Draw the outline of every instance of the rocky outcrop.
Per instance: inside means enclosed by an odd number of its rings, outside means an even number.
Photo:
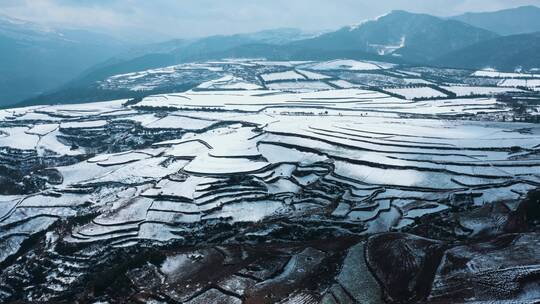
[[[386,300],[390,302],[414,302],[426,297],[429,292],[429,284],[438,265],[444,249],[444,245],[442,242],[407,234],[397,233],[387,233],[374,236],[369,239],[366,246],[367,254],[367,263],[370,269],[372,269],[375,276],[382,286]]]

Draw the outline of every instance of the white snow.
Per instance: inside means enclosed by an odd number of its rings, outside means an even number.
[[[336,81],[331,81],[329,82],[341,88],[346,89],[355,88],[360,86],[357,85],[344,80],[334,80]]]
[[[364,61],[350,60],[342,59],[340,60],[335,60],[310,64],[303,65],[302,68],[313,70],[352,70],[356,71],[371,70],[379,70],[384,68],[376,63]]]
[[[540,78],[540,74],[517,73],[504,72],[500,72],[490,69],[486,69],[488,70],[480,70],[473,73],[472,76],[480,77],[499,78]]]
[[[508,88],[495,87],[473,86],[440,86],[444,89],[450,91],[454,93],[459,97],[467,96],[472,95],[488,95],[501,94],[509,92],[520,92],[523,90]]]
[[[224,60],[207,63],[195,63],[118,76],[113,81],[137,80],[141,86],[154,85],[143,80],[149,75],[176,75],[180,71],[209,72],[199,88],[185,92],[148,96],[136,105],[123,106],[125,100],[81,105],[40,106],[0,111],[0,118],[5,122],[0,129],[0,145],[5,161],[17,158],[35,161],[35,155],[72,161],[69,165],[53,165],[64,178],[60,185],[46,184],[44,191],[31,195],[0,196],[0,216],[6,233],[33,233],[45,229],[59,218],[83,215],[87,209],[100,212],[87,223],[73,228],[70,242],[93,242],[102,240],[116,246],[129,246],[143,239],[164,242],[191,234],[203,220],[218,219],[230,222],[262,222],[269,217],[315,215],[329,211],[340,218],[365,224],[369,232],[378,232],[411,224],[414,218],[446,209],[445,200],[454,193],[482,193],[473,202],[478,205],[499,200],[511,201],[518,198],[540,182],[540,160],[534,153],[540,141],[540,128],[534,124],[516,122],[474,121],[474,114],[485,113],[494,116],[514,114],[508,105],[497,101],[496,97],[441,99],[418,101],[400,99],[381,92],[360,89],[354,84],[338,77],[343,74],[367,75],[358,71],[391,67],[391,64],[346,60],[322,62],[268,62],[258,59]],[[115,143],[123,144],[126,138],[144,146],[139,150],[122,145],[109,147],[123,152],[111,154],[91,147],[87,154],[84,148],[72,150],[65,134],[79,132],[82,138],[95,134],[112,135]],[[441,88],[463,95],[519,91],[514,87],[536,85],[539,79],[514,78],[501,80],[498,87],[447,85]],[[387,87],[389,91],[409,98],[447,97],[431,87],[411,86],[405,87]],[[130,120],[141,124],[132,138],[103,133],[105,125]],[[324,197],[335,194],[305,187],[321,182],[330,186],[332,181],[349,188],[339,190],[342,201],[336,209]],[[19,247],[26,238],[4,236],[4,241],[0,246],[0,261]],[[167,258],[162,268],[164,274],[175,272],[184,264],[192,262],[187,255]],[[424,82],[419,75],[385,71],[387,79]],[[251,82],[261,73],[269,77],[265,90]],[[3,147],[30,150],[12,152]],[[315,72],[327,70],[331,77]],[[306,196],[321,191],[320,197]]]
[[[408,100],[412,100],[416,98],[437,98],[446,97],[447,95],[439,91],[429,87],[412,87],[410,88],[388,88],[384,90],[386,91],[403,96]]]
[[[34,150],[40,138],[36,135],[30,134],[28,132],[29,128],[25,127],[14,127],[10,128],[0,128],[0,134],[4,135],[0,137],[0,147],[8,147],[16,149],[25,150]]]
[[[206,128],[216,123],[215,121],[198,119],[182,116],[172,114],[165,117],[149,123],[144,125],[145,128],[154,129],[176,129],[197,130]]]
[[[305,70],[299,70],[297,71],[308,78],[308,79],[313,80],[318,80],[331,79],[332,77],[318,73],[312,72]]]
[[[499,86],[504,87],[519,87],[536,88],[540,87],[540,79],[502,79],[498,84]]]
[[[226,75],[221,78],[203,83],[198,86],[199,89],[221,89],[252,90],[261,89],[262,87],[257,84],[247,82],[241,78],[235,77],[232,75]]]
[[[297,93],[306,92],[310,92],[322,90],[330,90],[334,88],[323,82],[317,81],[300,81],[298,82],[279,82],[267,84],[267,87],[271,89],[289,92],[299,92]]]
[[[68,129],[84,129],[97,128],[101,128],[107,125],[107,121],[102,120],[98,120],[96,121],[92,121],[72,122],[63,123],[59,126],[62,128]]]
[[[290,71],[274,73],[263,74],[259,76],[266,82],[276,81],[293,80],[304,80],[307,78],[293,70],[290,70]]]
[[[26,133],[38,135],[42,136],[54,131],[55,130],[60,126],[57,124],[38,124],[40,125],[35,125],[30,129]]]

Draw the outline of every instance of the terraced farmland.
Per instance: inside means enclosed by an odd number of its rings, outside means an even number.
[[[445,253],[444,268],[455,262],[448,254],[458,255],[473,249],[457,247],[458,241],[479,242],[478,235],[498,236],[501,231],[535,233],[519,216],[528,195],[540,186],[540,125],[506,119],[517,116],[513,108],[492,94],[506,94],[507,90],[484,90],[472,98],[451,98],[443,92],[462,87],[403,86],[376,90],[360,83],[342,89],[342,73],[387,73],[396,66],[370,62],[336,61],[318,63],[245,61],[194,64],[112,77],[102,85],[146,89],[194,69],[205,70],[196,87],[190,91],[147,96],[141,100],[120,100],[89,104],[42,106],[0,110],[0,301],[91,301],[173,303],[319,303],[426,301],[443,303],[456,295],[445,273],[434,273]],[[398,244],[385,254],[404,251],[422,258],[405,257],[420,264],[431,255],[422,251],[429,246],[439,256],[427,286],[401,292],[375,254],[386,236]],[[518,281],[540,271],[532,255],[510,264],[508,272],[522,270],[521,275],[490,280],[497,287],[512,281],[519,285],[505,295],[509,300],[529,292]],[[460,297],[489,301],[494,294],[459,293]],[[534,236],[514,236],[527,252],[526,239]],[[390,232],[409,232],[421,235],[381,234]]]

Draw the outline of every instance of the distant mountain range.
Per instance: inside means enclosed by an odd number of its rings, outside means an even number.
[[[248,34],[241,34],[229,36],[214,36],[200,39],[176,40],[129,49],[88,69],[75,78],[76,71],[60,72],[65,61],[52,58],[39,61],[50,62],[50,76],[58,79],[62,73],[62,80],[74,79],[53,93],[28,100],[27,103],[50,101],[60,102],[67,96],[77,99],[77,94],[96,94],[91,88],[98,81],[113,75],[172,65],[185,62],[237,57],[265,58],[273,60],[317,60],[337,58],[363,59],[422,65],[432,65],[473,69],[491,67],[507,70],[536,68],[540,67],[538,35],[531,32],[540,31],[540,9],[532,5],[498,12],[467,14],[449,18],[443,18],[401,11],[395,11],[375,19],[321,34],[309,34],[293,29],[280,29]],[[94,43],[76,43],[92,55],[85,59],[84,63],[106,55],[93,48]],[[16,48],[14,52],[20,56],[12,61],[16,65],[30,55]],[[34,87],[25,93],[30,96],[42,91]],[[32,84],[32,81],[19,82],[19,89]],[[37,80],[47,78],[45,72],[39,75],[31,75]],[[30,49],[40,48],[42,44],[35,42]],[[102,49],[109,49],[103,45],[111,40],[102,39]],[[33,63],[23,69],[32,70]]]
[[[411,62],[424,62],[437,57],[442,53],[459,49],[479,42],[497,37],[497,35],[489,31],[474,27],[458,21],[447,20],[424,14],[415,14],[403,11],[394,11],[389,14],[356,26],[345,27],[335,32],[328,33],[312,39],[300,41],[292,44],[303,48],[333,51],[337,50],[350,49],[360,50],[364,52],[378,54],[384,56],[396,56]]]
[[[277,30],[272,32],[227,36],[215,36],[193,41],[185,41],[175,49],[169,52],[150,52],[142,56],[125,60],[118,60],[98,69],[93,69],[83,77],[82,81],[92,81],[116,74],[131,72],[137,69],[147,69],[189,61],[215,59],[226,57],[260,57],[285,60],[300,59],[324,59],[339,55],[353,56],[357,59],[376,59],[388,61],[423,62],[436,58],[443,53],[459,49],[479,42],[497,37],[494,33],[468,25],[458,21],[446,20],[423,14],[415,14],[402,11],[395,11],[387,15],[354,27],[347,27],[307,39],[295,39],[296,35],[290,35],[290,29],[284,32]],[[283,37],[287,39],[268,39],[268,37]]]
[[[459,50],[451,52],[433,61],[434,64],[441,66],[474,69],[492,68],[503,71],[511,71],[518,69],[529,70],[540,67],[540,33],[532,33],[499,37],[491,40],[481,42]]]
[[[540,31],[540,8],[533,6],[523,6],[517,8],[498,11],[494,12],[474,13],[467,13],[459,16],[453,17],[450,19],[459,21],[503,35],[511,35],[531,33]]]
[[[90,67],[109,58],[131,46],[105,35],[79,30],[58,30],[40,26],[32,23],[0,16],[0,53],[1,57],[0,72],[0,105],[12,103],[49,91],[69,81]]]

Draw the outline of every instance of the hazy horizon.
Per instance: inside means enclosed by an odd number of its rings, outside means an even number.
[[[391,0],[380,3],[371,3],[365,0],[337,0],[333,1],[313,0],[299,0],[291,1],[279,0],[264,3],[246,0],[221,1],[215,0],[182,1],[164,0],[147,1],[135,0],[1,0],[0,5],[0,14],[48,26],[87,29],[106,32],[112,35],[155,41],[173,38],[193,38],[214,35],[244,33],[280,28],[296,28],[306,31],[330,30],[379,16],[393,10],[404,10],[421,13],[426,13],[443,17],[457,15],[468,12],[493,11],[527,5],[540,6],[540,0],[522,0],[516,1],[494,0],[449,0],[415,1]]]

